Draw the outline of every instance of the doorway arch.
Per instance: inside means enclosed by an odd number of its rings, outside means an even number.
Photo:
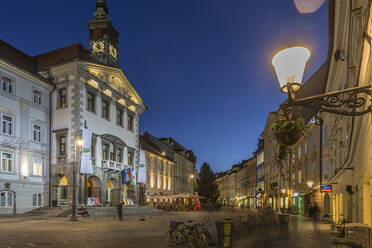
[[[52,206],[56,207],[59,206],[64,206],[68,205],[69,193],[69,183],[67,177],[63,174],[56,174],[52,179],[52,187],[51,185],[52,190],[51,192]]]
[[[101,182],[99,178],[95,176],[92,176],[88,178],[87,183],[88,198],[92,197],[93,198],[98,198],[98,204],[96,200],[96,203],[97,205],[101,205],[102,186]]]
[[[112,178],[108,180],[106,184],[106,202],[109,204],[113,205],[120,203],[120,187],[118,179]]]

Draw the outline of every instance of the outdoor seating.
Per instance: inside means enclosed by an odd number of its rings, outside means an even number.
[[[357,248],[369,248],[371,243],[370,237],[371,229],[368,225],[360,223],[346,223],[348,224],[344,224],[345,236],[341,238],[331,240],[333,247],[340,247],[338,246]]]

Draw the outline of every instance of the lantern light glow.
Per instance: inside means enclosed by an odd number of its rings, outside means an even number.
[[[281,89],[284,93],[288,92],[287,86],[291,86],[294,91],[296,91],[300,89],[302,81],[305,68],[307,62],[310,57],[310,52],[307,48],[300,46],[291,47],[280,50],[279,52],[275,54],[272,60],[272,64],[275,70]]]

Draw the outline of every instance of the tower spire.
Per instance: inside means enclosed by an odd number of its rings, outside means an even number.
[[[109,10],[106,0],[97,0],[96,5],[96,11],[94,14],[94,19],[88,22],[89,33],[90,43],[90,55],[94,58],[101,63],[111,66],[118,67],[119,65],[119,34],[112,24],[112,21],[108,14],[109,14]]]
[[[97,0],[96,5],[96,12],[94,14],[94,18],[97,20],[106,19],[110,19],[108,15],[109,13],[109,11],[106,0]]]

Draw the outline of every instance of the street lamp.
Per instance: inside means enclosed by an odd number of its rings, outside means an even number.
[[[77,150],[78,146],[80,149],[84,144],[83,140],[79,137],[77,137],[75,138],[74,147],[74,162],[72,172],[73,170],[73,193],[72,206],[72,210],[71,221],[77,221],[76,212],[76,160]]]
[[[282,194],[285,194],[286,190],[284,189],[281,190]]]
[[[310,189],[313,185],[313,181],[308,181],[307,184]]]
[[[349,116],[356,116],[370,113],[372,108],[372,103],[366,108],[364,107],[368,104],[367,97],[372,95],[371,90],[371,85],[361,86],[326,93],[302,98],[300,99],[296,99],[295,92],[301,88],[302,80],[306,64],[310,56],[310,51],[306,48],[302,46],[295,46],[291,47],[286,47],[275,54],[272,60],[272,64],[275,70],[282,92],[287,93],[288,95],[288,100],[281,107],[287,116],[291,117],[291,107],[297,106],[313,108],[316,108],[323,112],[332,113]]]
[[[192,192],[194,196],[194,174],[191,174],[190,177],[192,181]]]

